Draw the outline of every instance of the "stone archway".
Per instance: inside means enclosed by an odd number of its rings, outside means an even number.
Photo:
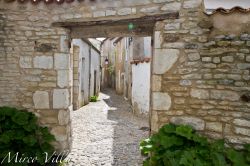
[[[155,29],[155,25],[157,21],[160,21],[168,19],[177,19],[180,13],[176,12],[174,13],[163,14],[148,16],[138,17],[134,17],[126,19],[106,19],[102,20],[98,19],[92,19],[84,21],[72,21],[68,20],[63,22],[56,22],[52,23],[52,26],[57,27],[62,27],[66,28],[70,30],[70,37],[73,38],[85,38],[108,37],[121,37],[132,36],[130,37],[137,36],[152,36]],[[132,25],[131,29],[127,26]]]
[[[211,137],[226,138],[229,142],[236,143],[249,142],[249,134],[245,124],[250,121],[244,118],[249,116],[248,92],[249,88],[249,55],[249,40],[248,22],[243,23],[236,22],[232,24],[232,17],[228,15],[218,17],[220,10],[213,16],[208,16],[203,12],[202,0],[154,0],[148,1],[136,0],[98,1],[70,1],[71,3],[58,4],[48,3],[44,0],[38,1],[35,5],[29,1],[22,3],[16,0],[8,1],[1,0],[0,5],[0,91],[0,106],[5,105],[24,108],[38,115],[40,124],[47,126],[56,137],[55,147],[60,150],[70,149],[71,133],[69,113],[72,108],[71,82],[68,77],[70,72],[69,63],[68,37],[76,35],[73,31],[84,25],[87,33],[93,32],[90,27],[94,25],[103,25],[111,23],[121,30],[117,24],[123,22],[126,26],[123,32],[128,32],[126,24],[136,19],[145,18],[143,22],[149,22],[146,18],[151,18],[151,22],[159,21],[153,28],[154,42],[155,47],[153,61],[154,71],[152,75],[151,97],[152,121],[151,125],[152,131],[156,131],[164,124],[169,122],[190,124]],[[228,25],[237,25],[241,31],[236,35],[229,32],[223,32],[224,28],[213,23],[222,23],[216,19],[226,21]],[[98,29],[108,37],[109,26]],[[87,34],[80,29],[82,35]],[[245,13],[243,17],[250,18]],[[179,17],[175,13],[181,12]],[[161,19],[157,19],[157,14]],[[224,80],[226,75],[228,79]]]
[[[117,1],[106,1],[102,2],[92,1],[72,1],[69,3],[55,4],[46,2],[42,0],[35,4],[29,1],[25,4],[15,0],[13,1],[0,1],[0,35],[0,46],[5,48],[0,48],[0,53],[5,55],[5,58],[0,57],[0,91],[7,94],[0,96],[0,105],[7,105],[21,107],[35,113],[39,118],[39,123],[49,128],[51,132],[56,138],[55,146],[58,151],[70,149],[71,139],[71,129],[70,112],[73,108],[72,103],[72,90],[73,82],[69,76],[73,72],[70,65],[70,52],[69,48],[70,42],[70,38],[74,37],[74,30],[84,25],[86,26],[86,31],[90,33],[92,29],[90,25],[110,25],[115,26],[117,31],[123,31],[125,36],[132,33],[128,29],[128,23],[140,22],[140,28],[134,30],[134,34],[148,34],[156,36],[158,45],[159,33],[164,31],[163,19],[172,20],[178,19],[178,13],[181,8],[182,2],[177,0],[169,2],[161,1],[133,1],[129,0]],[[110,26],[103,27],[98,30],[108,36],[112,34],[107,32],[110,30]],[[159,25],[155,26],[156,21],[162,22]],[[120,36],[121,32],[113,35]],[[83,29],[80,35],[84,35]],[[159,32],[154,34],[154,30]],[[149,31],[145,30],[149,27]],[[94,37],[92,32],[91,37]],[[124,27],[122,29],[121,23]]]
[[[113,37],[141,37],[152,36],[152,41],[157,40],[155,44],[153,43],[153,48],[155,45],[159,47],[159,33],[157,30],[159,25],[157,23],[163,20],[170,19],[176,19],[179,17],[179,13],[171,13],[167,14],[162,14],[158,15],[146,16],[135,18],[126,19],[108,20],[91,20],[79,22],[75,21],[56,22],[51,25],[57,27],[61,27],[65,28],[69,30],[69,37],[71,40],[77,38],[89,38],[108,37],[112,38]],[[150,103],[149,122],[149,127],[154,127],[154,131],[156,126],[152,125],[156,122],[151,122],[152,116],[152,103]],[[154,73],[152,69],[153,64],[151,67],[151,80]],[[129,25],[133,25],[133,29],[129,29]],[[154,57],[154,49],[152,50],[152,57]],[[151,95],[151,89],[150,92],[150,98],[152,98]],[[75,102],[73,100],[73,105]]]

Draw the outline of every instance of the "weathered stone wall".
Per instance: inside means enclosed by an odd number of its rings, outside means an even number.
[[[49,127],[52,133],[56,135],[57,142],[55,144],[58,150],[69,149],[71,140],[70,118],[70,112],[72,109],[72,81],[69,77],[68,83],[59,76],[72,73],[72,66],[70,66],[69,39],[69,30],[62,28],[57,28],[52,26],[53,22],[74,21],[81,22],[90,20],[105,19],[113,19],[117,18],[121,19],[138,17],[150,14],[157,14],[169,12],[165,1],[153,0],[141,0],[137,1],[131,0],[124,0],[122,1],[90,2],[88,1],[59,4],[45,4],[43,1],[36,5],[29,2],[21,4],[16,1],[9,3],[0,0],[1,18],[1,26],[4,18],[4,42],[1,41],[1,50],[5,49],[5,58],[1,53],[0,62],[1,78],[0,90],[1,94],[0,101],[0,105],[6,105],[26,108],[30,111],[36,113],[39,118],[40,123]],[[179,7],[179,4],[174,3],[174,7]],[[2,13],[6,16],[2,17]]]
[[[69,115],[72,108],[71,92],[72,80],[62,85],[60,74],[69,73],[71,69],[69,59],[70,55],[68,47],[69,31],[65,29],[50,26],[53,22],[74,21],[80,22],[99,19],[121,19],[138,17],[148,15],[176,12],[180,12],[180,18],[158,22],[155,27],[154,40],[155,46],[152,64],[151,114],[151,127],[154,132],[162,125],[169,122],[182,123],[187,123],[192,125],[203,133],[213,137],[225,137],[234,143],[250,142],[249,125],[249,103],[240,100],[241,95],[249,91],[249,34],[232,36],[220,36],[224,31],[219,32],[216,36],[212,36],[211,26],[208,21],[204,20],[205,16],[202,11],[201,0],[115,0],[117,1],[93,2],[81,2],[65,3],[61,5],[53,4],[46,5],[42,2],[35,6],[30,3],[18,4],[17,2],[7,3],[0,1],[0,7],[6,10],[0,10],[0,33],[4,30],[4,34],[1,38],[0,75],[0,105],[9,105],[27,108],[38,115],[41,124],[49,126],[57,141],[56,145],[58,149],[70,149],[71,133]],[[4,29],[2,28],[2,20],[4,20]],[[4,59],[1,51],[4,50]]]
[[[165,30],[155,31],[155,48],[152,85],[152,107],[153,109],[151,122],[153,131],[157,131],[159,127],[167,122],[170,122],[179,124],[183,123],[191,125],[202,133],[213,138],[225,138],[230,142],[235,144],[250,143],[250,125],[249,121],[250,117],[250,103],[240,97],[250,93],[250,81],[249,68],[250,70],[249,55],[250,51],[249,44],[250,35],[246,28],[249,23],[246,18],[249,18],[249,14],[241,21],[236,19],[230,20],[228,15],[217,15],[208,17],[202,13],[201,8],[198,2],[185,1],[181,10],[181,17],[176,20],[169,20],[159,23],[157,28],[164,27]],[[232,13],[231,18],[237,18]],[[231,31],[227,26],[231,26]],[[237,29],[233,29],[236,25]]]
[[[73,100],[73,105],[78,105],[78,107],[75,107],[74,110],[76,110],[80,108],[80,107],[89,103],[90,96],[89,91],[89,84],[90,80],[89,79],[90,71],[89,61],[90,63],[89,57],[90,59],[90,47],[87,43],[80,39],[74,39],[72,40],[73,50],[71,51],[75,52],[74,49],[76,46],[78,50],[78,53],[74,54],[75,55],[74,60],[74,81],[73,83],[74,89],[73,93],[76,100]]]
[[[0,85],[1,89],[0,93],[3,94],[4,94],[4,90],[6,82],[5,78],[3,78],[4,68],[5,62],[4,64],[6,56],[5,51],[6,51],[4,45],[5,38],[7,37],[4,30],[5,28],[5,14],[3,12],[5,11],[2,9],[0,9]],[[0,99],[3,103],[4,101],[4,95],[0,95]]]
[[[81,57],[80,56],[80,47],[82,46],[73,45],[72,43],[73,47],[73,79],[73,108],[74,110],[78,110],[83,104],[84,103],[82,99],[81,88],[81,86],[80,81],[81,83],[80,77],[80,73],[79,71],[82,65],[80,63],[80,58],[83,58]],[[88,79],[86,79],[87,84],[88,83]],[[74,44],[74,39],[73,42]]]
[[[5,105],[25,108],[32,112],[35,112],[39,118],[40,123],[49,127],[52,133],[56,135],[57,142],[54,145],[59,149],[70,149],[69,145],[71,133],[69,111],[72,107],[70,102],[71,100],[71,87],[69,79],[66,83],[60,75],[67,75],[70,70],[69,52],[67,38],[68,32],[66,29],[50,27],[52,22],[49,9],[43,10],[34,7],[30,4],[17,5],[16,3],[12,4],[6,4],[1,1],[0,8],[5,8],[4,15],[5,13],[4,42],[4,47],[0,48],[5,50],[5,54],[1,54],[0,59],[1,68],[0,101],[0,105]]]
[[[115,52],[114,59],[115,57],[115,73],[116,81],[115,86],[116,93],[121,95],[123,94],[124,86],[124,69],[125,51],[126,47],[125,42],[126,44],[126,38],[124,38],[117,42],[116,44],[113,51]]]
[[[19,105],[15,103],[20,103],[19,95],[11,92],[13,91],[17,91],[20,87],[21,86],[16,84],[16,79],[20,79],[20,75],[18,67],[18,62],[16,59],[17,55],[13,55],[13,49],[12,45],[15,46],[15,42],[16,43],[14,39],[8,39],[14,34],[13,27],[7,25],[7,19],[6,10],[0,8],[0,93],[1,93],[0,97],[1,105],[7,104],[11,106],[16,105],[14,106]]]
[[[101,46],[101,66],[102,68],[101,89],[104,89],[108,87],[108,72],[107,68],[108,66],[109,65],[105,64],[106,57],[107,59],[110,53],[109,51],[111,46],[111,42],[104,42]]]
[[[90,96],[99,95],[100,89],[100,52],[93,48],[93,45],[91,48],[91,67],[90,76],[91,74],[90,83]]]

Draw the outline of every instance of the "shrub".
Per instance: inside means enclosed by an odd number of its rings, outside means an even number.
[[[182,125],[178,126],[171,124],[167,124],[160,129],[159,132],[153,135],[148,139],[143,140],[140,145],[140,148],[143,155],[147,155],[148,157],[143,164],[145,166],[232,166],[245,166],[250,165],[250,145],[245,145],[245,148],[239,151],[234,149],[230,147],[225,147],[224,141],[220,140],[209,142],[206,138],[199,135],[194,131],[191,127]]]
[[[98,96],[94,95],[96,96],[91,96],[90,98],[90,102],[97,102],[97,100]]]
[[[45,152],[49,153],[49,157],[54,152],[54,148],[51,146],[51,142],[55,140],[54,136],[50,134],[47,127],[42,127],[38,126],[36,116],[32,113],[28,112],[24,110],[19,110],[15,108],[5,107],[0,107],[0,159],[0,165],[33,165],[45,165]],[[3,160],[9,152],[11,155],[11,157],[18,153],[18,159],[23,159],[26,157],[32,158],[36,158],[35,163],[31,163],[32,161],[28,161],[26,160],[22,162],[15,163],[15,159],[8,163],[8,159]]]

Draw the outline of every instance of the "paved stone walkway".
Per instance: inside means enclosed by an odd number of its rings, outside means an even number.
[[[148,131],[141,130],[148,126],[148,120],[132,116],[131,107],[122,97],[117,95],[113,91],[109,90],[99,94],[99,101],[95,103],[90,103],[89,105],[85,106],[79,110],[72,113],[73,141],[72,151],[66,160],[72,160],[66,165],[73,166],[137,166],[142,165],[143,158],[140,156],[139,144],[141,140],[148,137]]]

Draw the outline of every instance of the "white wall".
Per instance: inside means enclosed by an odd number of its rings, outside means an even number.
[[[72,44],[80,47],[79,62],[78,67],[79,65],[79,72],[78,70],[79,76],[79,83],[77,82],[74,84],[78,84],[80,90],[79,92],[79,99],[80,97],[83,101],[86,105],[89,101],[90,96],[93,96],[94,94],[94,73],[95,69],[97,73],[96,76],[96,84],[97,92],[99,92],[100,86],[100,53],[94,49],[87,43],[80,39],[73,39]],[[91,74],[91,78],[89,78],[89,73]],[[89,71],[89,66],[92,69],[90,70]],[[91,59],[90,61],[89,57],[91,57]],[[91,52],[88,51],[91,49]],[[88,65],[91,63],[91,66]],[[90,86],[89,83],[89,79],[90,81]],[[83,90],[82,92],[81,90],[82,88]],[[89,53],[91,53],[91,56],[90,55]]]
[[[90,96],[91,96],[95,95],[94,90],[94,72],[96,69],[96,83],[97,93],[99,92],[100,88],[100,55],[96,50],[92,48],[91,51],[91,77],[90,92]]]
[[[132,103],[134,111],[137,114],[142,114],[147,116],[149,115],[150,103],[150,86],[151,66],[151,62],[145,62],[141,63],[141,62],[137,64],[132,64]],[[137,58],[137,55],[141,55],[138,57],[143,58],[150,58],[152,53],[151,38],[152,37],[146,37],[142,38],[135,38],[132,45],[133,49],[133,54],[136,54],[135,56],[133,55],[133,58]],[[139,48],[135,48],[133,47],[137,47],[138,42],[142,41],[144,42],[140,44],[144,44]],[[136,43],[137,43],[137,44],[133,44]]]
[[[138,109],[139,113],[142,114],[148,115],[149,111],[150,97],[150,63],[149,63],[143,62],[145,63],[140,63],[136,65],[134,63],[132,66],[132,89],[132,104],[135,110]]]
[[[89,99],[89,45],[80,39],[73,39],[72,42],[72,44],[80,47],[79,62],[79,70],[78,72],[80,73],[79,80],[79,89],[83,89],[83,91],[80,90],[79,95],[80,93],[80,98],[82,99],[84,104],[88,103]],[[82,60],[84,57],[84,65],[82,65],[83,61]]]
[[[149,57],[150,58],[152,54],[152,52],[151,39],[153,38],[149,37],[144,37],[144,55],[145,57]]]
[[[97,76],[96,74],[97,79],[96,80],[96,84],[97,92],[99,92],[100,86],[100,53],[93,48],[87,43],[80,39],[73,39],[72,42],[72,44],[77,46],[80,48],[79,59],[79,66],[78,70],[79,76],[79,83],[77,83],[79,87],[80,91],[79,90],[80,98],[84,104],[87,104],[89,101],[90,96],[93,96],[94,94],[94,73],[95,69],[97,72]],[[89,78],[90,75],[88,74],[91,74],[91,78]],[[91,66],[88,65],[91,63]],[[91,60],[90,61],[90,57],[91,57]],[[90,56],[90,52],[91,54],[91,56]],[[82,88],[83,90],[83,91],[81,90]],[[90,81],[90,85],[89,83]]]

